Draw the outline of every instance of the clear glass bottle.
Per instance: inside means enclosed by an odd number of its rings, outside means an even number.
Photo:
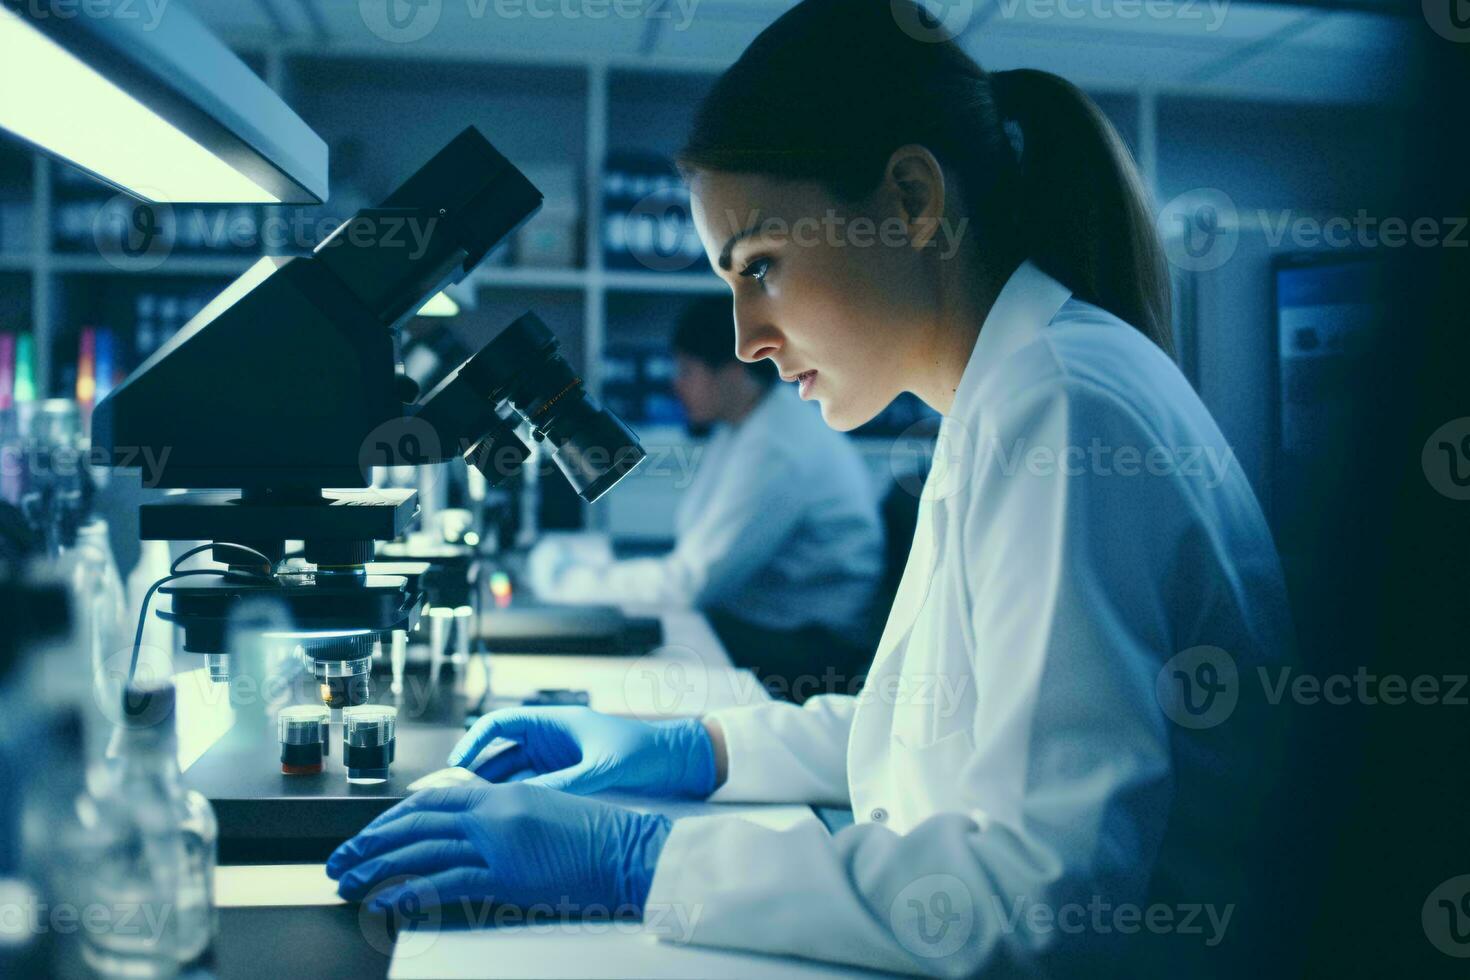
[[[23,824],[24,851],[29,872],[43,899],[40,908],[80,913],[87,908],[91,899],[91,877],[113,826],[98,830],[90,816],[97,811],[86,790],[82,712],[73,707],[34,720],[36,738],[33,760],[40,762],[39,775],[27,792]],[[43,929],[50,975],[64,977],[85,975],[83,942],[85,930],[93,924],[83,921],[78,929]]]
[[[198,963],[209,954],[218,931],[218,914],[214,900],[214,883],[217,863],[218,841],[218,823],[212,806],[206,797],[195,789],[184,789],[181,812],[185,855],[185,871],[180,880],[180,911],[188,913],[187,930],[181,932],[180,965],[186,967]]]
[[[73,613],[77,630],[77,637],[87,651],[95,674],[104,667],[104,662],[117,653],[125,639],[126,596],[110,544],[107,523],[98,517],[78,526],[75,543],[61,556],[61,566],[71,588]]]
[[[88,815],[108,847],[99,856],[91,900],[107,907],[136,908],[133,928],[100,931],[87,937],[88,963],[101,974],[137,977],[169,976],[204,959],[210,949],[217,926],[212,894],[218,834],[213,808],[202,795],[181,786],[174,717],[175,693],[171,681],[139,683],[130,688],[122,709],[124,724],[116,730],[109,758],[88,777],[96,812]]]
[[[57,931],[50,928],[49,912],[56,900],[49,887],[52,868],[49,839],[39,831],[43,824],[32,812],[45,809],[41,797],[55,784],[48,773],[54,754],[48,750],[44,713],[21,685],[0,685],[0,977],[55,975]]]

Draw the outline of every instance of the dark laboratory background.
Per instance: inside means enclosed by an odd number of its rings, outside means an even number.
[[[1075,80],[1094,96],[1131,147],[1154,199],[1171,258],[1180,363],[1225,432],[1265,507],[1286,566],[1305,672],[1450,677],[1470,673],[1470,492],[1470,427],[1439,445],[1431,434],[1470,415],[1467,285],[1465,44],[1437,32],[1427,3],[1234,3],[1148,20],[981,2],[963,40],[986,68],[1043,67]],[[686,30],[668,21],[477,20],[449,1],[437,30],[408,44],[373,35],[354,3],[197,0],[188,3],[332,148],[332,199],[317,208],[159,210],[167,254],[134,254],[125,243],[133,204],[85,175],[0,139],[0,439],[19,444],[15,406],[57,398],[75,402],[84,436],[90,408],[261,255],[305,254],[340,221],[380,198],[469,123],[488,135],[547,196],[544,210],[453,293],[453,315],[417,318],[409,335],[425,377],[476,350],[523,309],[536,309],[604,400],[651,444],[675,452],[690,442],[671,385],[670,330],[690,300],[726,291],[705,262],[671,159],[714,75],[787,5],[775,0],[706,0]],[[1470,871],[1470,706],[1408,704],[1297,708],[1295,782],[1274,805],[1293,848],[1240,858],[1281,864],[1282,951],[1311,974],[1443,973],[1458,965],[1425,941],[1421,904],[1439,882]],[[667,540],[679,469],[668,467],[634,475],[594,512],[551,480],[541,490],[544,527],[595,527],[625,539]],[[906,399],[857,434],[879,493],[891,482],[894,439],[926,436],[934,420]],[[114,548],[123,577],[137,559],[135,494],[112,473]],[[1391,229],[1430,218],[1433,241]]]

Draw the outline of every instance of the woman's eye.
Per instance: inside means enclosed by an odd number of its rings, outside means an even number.
[[[750,263],[740,272],[741,276],[754,279],[764,284],[772,264],[769,258],[757,258]]]

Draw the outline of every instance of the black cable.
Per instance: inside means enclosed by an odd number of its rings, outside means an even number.
[[[154,595],[161,586],[176,580],[197,575],[237,576],[270,579],[273,565],[269,557],[254,549],[240,545],[224,543],[211,543],[190,549],[173,561],[170,566],[170,573],[156,581],[149,587],[142,601],[126,679],[125,690],[132,686],[135,677],[148,610]],[[232,548],[258,556],[265,564],[267,571],[199,569],[179,571],[179,566],[189,558],[215,548]]]
[[[218,548],[231,548],[249,553],[259,557],[268,570],[274,566],[270,558],[258,550],[241,545],[226,543],[210,543],[193,548],[185,552],[172,562],[170,568],[170,573],[177,573],[181,564],[189,558],[202,552]]]

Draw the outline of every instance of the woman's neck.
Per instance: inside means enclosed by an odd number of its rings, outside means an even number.
[[[920,347],[914,371],[916,382],[910,390],[941,415],[949,415],[952,411],[956,393],[972,354],[983,324],[1003,286],[1019,263],[1006,263],[998,276],[977,260],[964,262],[962,253],[941,264],[938,285],[937,314]]]

